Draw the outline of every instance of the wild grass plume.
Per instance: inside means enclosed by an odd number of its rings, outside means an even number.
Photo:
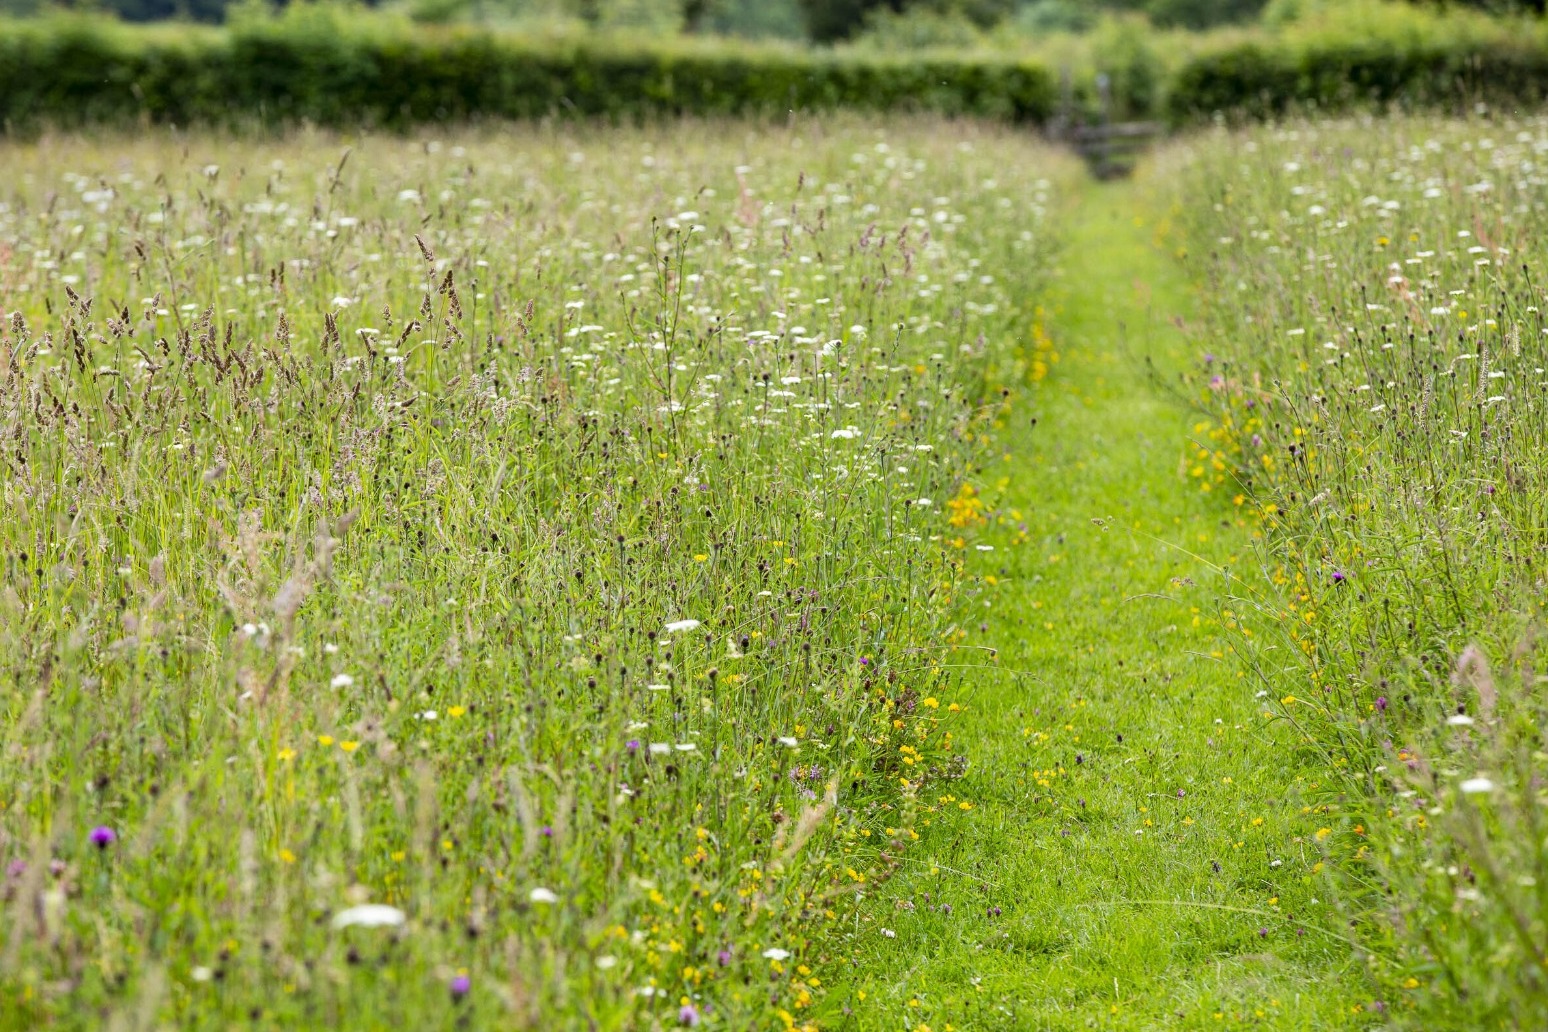
[[[1020,378],[1010,331],[1031,304],[1049,256],[1045,214],[1071,165],[1019,136],[957,123],[713,123],[659,130],[510,130],[402,138],[307,133],[273,143],[165,134],[100,140],[53,136],[0,150],[0,425],[4,425],[0,663],[5,675],[0,815],[7,915],[0,932],[0,985],[16,1025],[332,1026],[746,1027],[779,1013],[796,1026],[825,991],[820,933],[909,850],[917,821],[948,818],[921,790],[959,777],[968,762],[951,738],[956,678],[938,659],[954,640],[962,556],[993,511],[975,463],[994,438],[1002,382]]]

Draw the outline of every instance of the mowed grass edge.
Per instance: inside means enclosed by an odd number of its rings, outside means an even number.
[[[1169,252],[1177,246],[1157,183],[1085,187],[1068,210],[1053,305],[1022,328],[1029,382],[1015,385],[1005,449],[994,466],[1008,478],[1001,510],[1013,521],[984,537],[992,545],[1030,535],[1031,547],[972,554],[974,632],[951,658],[972,687],[959,739],[974,763],[952,797],[974,806],[967,822],[929,829],[907,864],[875,891],[851,928],[849,981],[828,999],[839,1028],[981,1029],[1363,1027],[1372,1021],[1372,989],[1325,879],[1318,834],[1327,819],[1302,796],[1321,782],[1318,758],[1266,708],[1232,648],[1234,614],[1272,587],[1257,568],[1256,527],[1225,492],[1201,490],[1197,410],[1172,388],[1176,374],[1195,365],[1196,289]]]

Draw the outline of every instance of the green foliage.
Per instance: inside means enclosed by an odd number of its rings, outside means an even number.
[[[885,9],[901,10],[904,5],[896,0],[799,0],[808,36],[814,42],[827,43],[849,38],[861,30],[870,15]]]
[[[1251,40],[1198,55],[1180,68],[1170,85],[1166,114],[1177,123],[1221,113],[1253,118],[1274,117],[1295,109],[1337,110],[1355,106],[1449,107],[1457,110],[1481,101],[1515,107],[1548,97],[1548,42],[1539,26],[1529,23],[1501,23],[1478,18],[1440,17],[1419,13],[1395,14],[1391,4],[1354,6],[1358,21],[1345,17],[1295,26],[1278,40]]]
[[[558,126],[253,140],[166,132],[0,145],[0,603],[0,978],[5,1028],[592,1029],[683,1028],[689,1002],[724,1029],[774,1028],[779,1009],[806,1018],[828,993],[858,890],[895,874],[923,828],[966,818],[943,800],[968,767],[951,736],[971,650],[955,648],[983,611],[965,566],[1027,546],[977,471],[994,460],[1027,312],[1046,279],[1047,175],[1071,166],[1022,131],[939,120],[836,119],[627,128]],[[365,902],[397,908],[393,927],[347,927]]]
[[[1548,415],[1543,389],[1548,356],[1548,269],[1540,244],[1548,222],[1540,160],[1548,148],[1548,119],[1496,116],[1448,122],[1429,118],[1308,122],[1221,136],[1196,149],[1183,205],[1209,308],[1207,347],[1216,357],[1189,381],[1215,419],[1209,438],[1239,477],[1242,497],[1265,516],[1263,563],[1284,593],[1250,600],[1255,636],[1237,643],[1275,713],[1296,727],[1331,767],[1322,795],[1307,800],[1328,813],[1321,845],[1381,995],[1405,1028],[1496,1029],[1529,1027],[1548,1010],[1548,843],[1544,839],[1548,680],[1542,678]]]
[[[1015,25],[1021,31],[1034,35],[1051,32],[1075,32],[1087,29],[1096,22],[1096,13],[1091,7],[1076,0],[1033,0],[1033,2],[1019,6],[1015,16]]]
[[[1251,21],[1259,15],[1267,0],[1150,0],[1143,9],[1157,25],[1166,26],[1176,25],[1191,29],[1203,29],[1218,25]]]
[[[1050,73],[1032,62],[998,58],[910,60],[723,45],[639,44],[588,38],[551,40],[511,37],[465,28],[408,30],[391,23],[360,21],[326,9],[308,7],[279,19],[244,22],[224,31],[143,32],[71,17],[13,24],[0,38],[0,120],[14,129],[40,124],[125,123],[143,118],[182,125],[308,122],[329,125],[406,126],[422,122],[490,118],[706,116],[846,108],[876,111],[904,109],[1022,121],[1039,121],[1050,113],[1055,94]]]
[[[1164,74],[1159,57],[1150,40],[1148,27],[1143,20],[1131,18],[1105,18],[1091,35],[1090,61],[1107,80],[1111,107],[1110,114],[1115,117],[1144,117],[1153,112],[1157,104]]]
[[[980,26],[961,14],[914,6],[902,12],[882,11],[868,19],[867,30],[856,44],[865,48],[886,51],[911,51],[949,48],[966,50],[982,46],[985,38]]]

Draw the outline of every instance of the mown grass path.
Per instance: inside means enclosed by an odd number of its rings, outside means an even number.
[[[898,874],[875,889],[854,929],[854,981],[829,995],[854,1011],[836,1027],[962,1029],[1358,1027],[1372,1022],[1371,1000],[1316,865],[1319,814],[1304,809],[1296,790],[1316,780],[1316,768],[1294,750],[1288,727],[1269,721],[1219,635],[1232,588],[1218,568],[1252,564],[1250,528],[1229,497],[1203,492],[1191,474],[1193,414],[1163,386],[1193,355],[1180,326],[1195,301],[1181,268],[1156,244],[1156,212],[1141,184],[1084,188],[1067,223],[1062,275],[1048,322],[1059,361],[1021,404],[1007,439],[1008,507],[1020,510],[1031,538],[1025,545],[967,552],[975,572],[985,576],[982,617],[964,645],[998,647],[996,664],[975,647],[954,652],[969,685],[959,736],[974,768],[950,792],[975,807],[968,816],[927,827]]]

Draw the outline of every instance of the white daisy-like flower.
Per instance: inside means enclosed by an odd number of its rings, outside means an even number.
[[[551,904],[556,904],[558,901],[558,896],[552,891],[546,888],[538,887],[531,890],[529,894],[530,901],[534,903]]]
[[[1475,722],[1471,717],[1464,714],[1451,715],[1447,720],[1447,724],[1453,726],[1472,726]]]
[[[1479,776],[1462,781],[1459,789],[1465,794],[1483,794],[1492,792],[1496,786],[1488,777]]]
[[[764,950],[762,956],[768,959],[776,961],[782,961],[788,959],[791,954],[787,950],[776,947]]]
[[[346,909],[335,915],[332,922],[333,927],[340,929],[353,926],[364,927],[389,927],[402,925],[406,920],[406,914],[395,907],[382,904],[363,904]]]
[[[693,619],[684,619],[670,622],[665,625],[665,631],[670,634],[680,633],[690,631],[700,626],[700,621]]]
[[[333,688],[345,688],[353,686],[354,680],[352,676],[346,673],[341,673],[334,676],[330,683]]]

